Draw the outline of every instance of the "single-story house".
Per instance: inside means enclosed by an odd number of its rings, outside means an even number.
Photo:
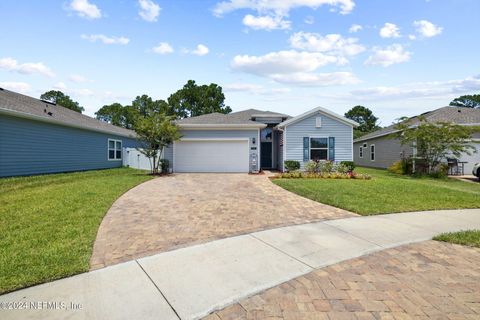
[[[354,141],[354,161],[357,165],[362,166],[378,168],[387,168],[395,162],[413,155],[414,151],[413,146],[405,145],[401,145],[400,140],[394,137],[394,133],[398,132],[394,124],[363,136]],[[467,126],[480,126],[480,109],[447,106],[422,114],[426,121],[433,122],[449,122]],[[464,162],[465,174],[471,174],[472,169],[474,164],[480,162],[480,133],[474,133],[469,144],[477,148],[478,152],[471,155],[465,154],[458,160]],[[409,118],[413,125],[419,122],[419,116]]]
[[[123,147],[137,147],[137,142],[133,131],[122,128],[106,123],[57,105],[0,88],[0,177],[26,175],[113,168],[122,166]]]
[[[173,172],[254,172],[264,169],[284,170],[284,160],[298,160],[302,166],[310,160],[353,161],[353,128],[358,123],[323,108],[319,107],[295,117],[269,111],[250,109],[228,114],[214,113],[178,120],[177,124],[181,130],[182,138],[166,150],[165,156],[173,165]]]
[[[353,128],[357,123],[320,107],[295,117],[268,111],[262,111],[253,109],[227,114],[214,113],[183,119],[176,121],[181,131],[182,138],[164,150],[164,157],[170,161],[171,169],[175,172],[256,172],[262,169],[273,169],[284,170],[284,160],[298,160],[302,166],[310,160],[353,161]],[[6,90],[0,88],[0,177],[27,175],[111,168],[122,166],[122,158],[128,156],[127,151],[138,146],[135,136],[135,132],[106,123],[51,103]]]

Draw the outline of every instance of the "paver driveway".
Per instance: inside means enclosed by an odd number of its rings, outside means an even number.
[[[132,189],[117,200],[107,213],[99,229],[90,264],[92,269],[110,265],[178,247],[225,237],[281,226],[348,217],[354,214],[344,210],[321,204],[293,194],[271,183],[266,175],[228,174],[176,174],[151,180]]]

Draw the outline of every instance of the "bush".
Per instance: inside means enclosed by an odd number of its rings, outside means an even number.
[[[169,160],[167,159],[160,159],[159,166],[161,170],[161,173],[168,173],[169,167]]]
[[[301,178],[308,179],[351,179],[370,180],[371,176],[364,174],[358,174],[353,172],[347,173],[334,172],[324,173],[308,173],[297,171],[291,172],[283,173],[277,176],[278,178],[289,179],[297,179]]]
[[[392,173],[398,174],[402,175],[406,173],[404,170],[404,167],[403,162],[404,161],[400,160],[395,162],[390,166],[389,166],[387,170]]]
[[[341,163],[337,165],[336,165],[334,169],[336,173],[337,172],[343,174],[349,173],[354,171],[349,169],[351,168],[346,165]]]
[[[348,172],[353,172],[355,168],[356,167],[354,162],[352,161],[342,161],[341,160],[340,165],[343,165],[348,168]]]
[[[304,168],[307,173],[316,173],[318,170],[318,162],[311,160],[305,164]]]
[[[300,163],[299,161],[291,160],[285,160],[284,163],[285,167],[288,172],[294,171],[300,169]]]
[[[317,171],[321,173],[329,173],[334,171],[335,167],[334,163],[331,161],[319,161],[318,164],[318,169]]]

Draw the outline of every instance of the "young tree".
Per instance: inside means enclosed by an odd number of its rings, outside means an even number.
[[[377,124],[378,118],[374,116],[372,111],[366,107],[359,105],[357,105],[344,114],[346,118],[350,119],[359,123],[358,127],[354,129],[354,138],[358,138],[366,134],[374,131],[380,128]]]
[[[164,148],[171,144],[175,141],[180,139],[181,137],[178,127],[173,122],[174,117],[165,115],[164,113],[154,113],[147,117],[142,117],[138,118],[135,128],[140,146],[136,149],[151,160],[152,174],[157,174],[158,172],[159,164],[163,154]]]
[[[427,122],[424,117],[420,117],[420,122],[412,124],[410,120],[403,118],[400,121],[395,127],[399,131],[395,134],[400,140],[403,145],[416,145],[417,157],[424,160],[429,174],[435,172],[442,161],[450,155],[454,155],[456,157],[460,157],[462,153],[471,154],[471,152],[476,152],[474,146],[468,144],[469,139],[471,138],[472,128],[446,122]]]
[[[52,90],[46,92],[40,96],[40,99],[44,100],[49,101],[56,104],[71,110],[81,113],[84,111],[84,108],[77,102],[73,100],[67,95],[60,91]]]
[[[464,95],[457,98],[456,98],[450,102],[450,106],[464,107],[471,108],[480,108],[480,94],[476,94],[472,95]]]
[[[222,88],[216,84],[212,83],[209,85],[204,85],[198,86],[193,80],[189,80],[184,86],[184,87],[171,95],[168,99],[168,104],[170,109],[169,114],[175,115],[178,119],[202,115],[214,112],[217,112],[226,114],[232,111],[230,107],[224,104],[225,97],[222,91]]]

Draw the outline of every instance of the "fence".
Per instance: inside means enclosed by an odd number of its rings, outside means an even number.
[[[151,170],[151,160],[148,158],[143,154],[136,149],[134,148],[123,148],[123,166],[126,166],[138,169],[147,170]]]

